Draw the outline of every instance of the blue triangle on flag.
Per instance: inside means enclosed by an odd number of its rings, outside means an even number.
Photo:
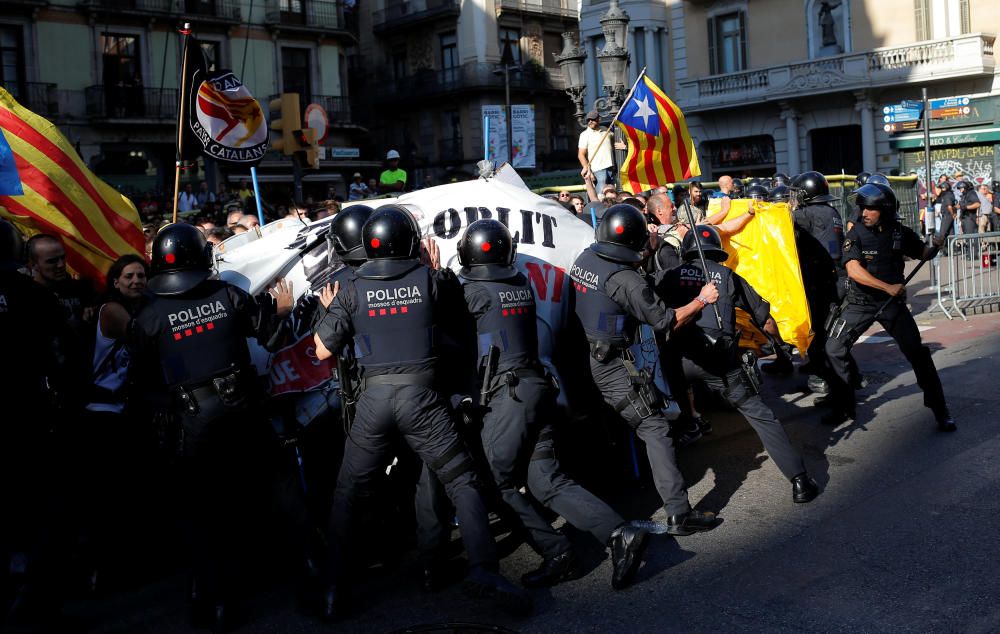
[[[656,102],[654,96],[647,86],[645,77],[636,84],[635,90],[622,110],[619,120],[626,125],[654,136],[659,134],[660,128],[660,120]]]
[[[15,158],[11,148],[1,130],[0,133],[0,195],[5,196],[15,196],[24,195],[22,184],[15,162]]]

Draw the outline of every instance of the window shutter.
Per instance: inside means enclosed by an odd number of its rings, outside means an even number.
[[[747,59],[747,40],[746,17],[746,13],[742,10],[738,12],[739,18],[739,57],[737,70],[746,70],[748,66]]]
[[[717,30],[715,17],[709,17],[707,21],[708,33],[709,61],[709,67],[710,74],[719,74],[718,64],[717,41]]]
[[[969,0],[959,0],[961,33],[966,34],[971,32],[971,21]]]
[[[914,11],[916,31],[916,40],[919,41],[930,39],[929,18],[929,13],[928,0],[914,0],[915,7]]]

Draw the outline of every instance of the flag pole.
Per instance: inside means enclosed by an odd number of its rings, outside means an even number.
[[[187,41],[191,31],[191,26],[189,22],[185,22],[181,31],[183,38],[183,49],[181,73],[181,85],[179,115],[177,130],[177,157],[175,163],[175,180],[172,211],[173,215],[172,222],[176,224],[178,216],[179,183],[183,153],[184,124],[186,111],[187,93],[187,62],[188,58]]]
[[[641,70],[639,74],[608,127],[598,144],[593,151],[595,155],[603,145],[609,134],[613,131],[615,123],[617,122],[621,112],[632,96],[639,82],[644,77],[646,70],[646,65]],[[587,158],[587,168],[589,171],[591,161],[589,155]]]
[[[262,206],[262,200],[260,195],[257,170],[255,165],[250,168],[251,172],[251,176],[254,192],[254,196],[258,215],[258,219],[261,226],[265,224],[264,216]]]

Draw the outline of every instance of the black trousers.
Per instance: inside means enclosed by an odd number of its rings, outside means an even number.
[[[683,514],[691,509],[682,475],[677,467],[673,441],[670,436],[670,423],[662,412],[658,411],[645,418],[640,417],[630,404],[621,411],[620,416],[645,444],[655,486],[663,501],[667,515]],[[620,357],[602,363],[591,358],[590,362],[592,374],[605,402],[614,407],[632,392],[630,377]]]
[[[330,520],[331,570],[346,581],[350,565],[350,558],[358,504],[370,496],[378,474],[391,458],[392,442],[400,435],[441,483],[458,516],[462,537],[471,567],[482,566],[495,569],[497,564],[496,545],[489,528],[487,512],[479,490],[480,485],[470,457],[455,428],[451,413],[439,395],[431,389],[411,385],[401,386],[378,385],[367,388],[358,400],[355,420],[346,443],[333,501]]]
[[[519,491],[522,486],[542,505],[560,515],[576,528],[590,532],[601,544],[607,544],[612,532],[625,521],[605,503],[561,472],[554,446],[553,431],[549,422],[555,415],[555,392],[548,380],[532,377],[519,379],[512,395],[505,387],[494,395],[484,413],[481,436],[484,455],[503,502],[514,511],[527,533],[533,547],[544,557],[551,558],[568,551],[571,546],[567,538],[544,519],[530,499]],[[442,531],[442,512],[447,512],[426,487],[434,487],[433,478],[424,473],[417,502],[422,534],[431,537],[431,541],[421,538],[422,547],[436,550],[447,533]]]
[[[918,327],[905,303],[901,299],[890,303],[876,320],[896,342],[902,352],[913,368],[918,384],[924,392],[924,404],[939,415],[947,410],[942,386],[929,350],[922,342]],[[875,317],[878,307],[874,304],[849,303],[841,316],[845,323],[843,330],[838,335],[827,340],[826,351],[835,375],[831,385],[831,392],[839,402],[843,403],[844,411],[854,414],[855,406],[855,394],[850,382],[848,363],[849,351],[860,336],[876,321]]]
[[[258,413],[258,404],[227,408],[215,399],[200,404],[200,410],[196,415],[182,414],[183,437],[181,463],[195,578],[201,596],[208,600],[228,599],[236,584],[237,561],[242,522],[247,505],[255,503],[261,493],[272,503],[288,527],[289,537],[303,566],[307,558],[321,557],[318,532],[311,521],[294,461],[281,447],[269,421]]]
[[[710,391],[723,398],[740,412],[758,435],[767,452],[784,476],[790,480],[806,470],[801,454],[793,447],[783,427],[760,397],[749,388],[739,368],[728,371],[723,375],[711,373],[689,360],[684,359],[684,370],[689,380],[698,380],[703,382]]]

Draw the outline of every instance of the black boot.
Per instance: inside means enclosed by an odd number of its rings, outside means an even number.
[[[807,387],[810,392],[823,395],[830,393],[828,382],[823,379],[819,376],[815,374],[811,374],[807,380]]]
[[[856,412],[853,410],[848,410],[838,407],[821,417],[821,423],[825,425],[838,426],[846,422],[853,422],[856,417]]]
[[[686,536],[698,532],[710,530],[716,526],[718,522],[715,513],[709,512],[703,512],[692,509],[687,512],[682,514],[669,516],[667,520],[667,533],[676,536]]]
[[[794,368],[791,359],[783,354],[779,353],[776,357],[775,360],[767,364],[762,364],[760,369],[764,372],[770,374],[781,374],[786,375],[791,374]]]
[[[957,431],[957,427],[953,419],[947,409],[943,409],[934,413],[940,431],[947,432],[952,432]]]
[[[613,572],[611,584],[613,589],[618,590],[625,588],[630,584],[641,563],[643,554],[648,544],[649,533],[644,529],[624,524],[616,529],[612,534],[608,544],[613,567]]]
[[[819,493],[819,488],[815,481],[806,474],[808,473],[804,472],[793,477],[791,481],[793,489],[793,501],[796,503],[808,503],[817,497]]]
[[[561,582],[580,578],[582,575],[578,568],[576,556],[571,550],[552,557],[546,558],[536,570],[525,574],[521,578],[522,584],[527,588],[550,587]]]
[[[533,608],[530,596],[522,589],[515,586],[498,574],[481,566],[477,566],[470,571],[463,584],[463,590],[467,595],[478,598],[491,598],[500,609],[515,616],[526,616],[530,614]]]

